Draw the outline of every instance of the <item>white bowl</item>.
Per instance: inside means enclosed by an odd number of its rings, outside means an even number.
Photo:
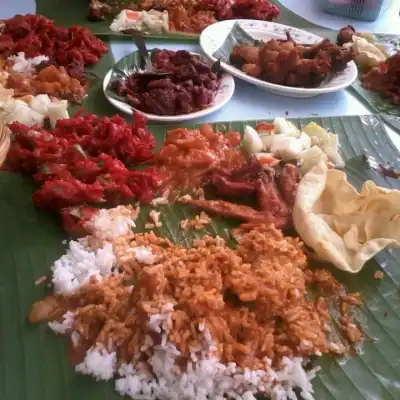
[[[222,45],[236,22],[250,35],[257,40],[267,41],[271,39],[286,39],[286,32],[289,32],[292,38],[299,43],[312,44],[320,42],[323,38],[303,30],[288,26],[271,22],[252,20],[228,20],[219,22],[209,26],[201,33],[200,40],[200,44],[203,51],[211,61],[217,61],[213,55]],[[323,94],[330,93],[342,90],[353,84],[359,74],[355,63],[351,60],[348,64],[345,70],[336,75],[328,81],[315,88],[307,88],[291,87],[270,83],[250,76],[235,67],[221,61],[221,65],[224,70],[241,79],[270,92],[287,97],[308,98]]]
[[[233,77],[227,73],[223,73],[221,79],[221,83],[212,103],[207,108],[191,113],[171,116],[159,115],[145,113],[142,111],[134,108],[125,102],[117,100],[107,95],[106,89],[112,76],[112,68],[103,79],[103,92],[110,103],[120,110],[129,115],[133,115],[133,111],[137,111],[146,116],[149,120],[161,122],[180,122],[202,117],[212,113],[223,107],[232,97],[235,89],[235,83]],[[191,53],[197,55],[199,54],[193,53]],[[204,56],[198,55],[204,58]]]

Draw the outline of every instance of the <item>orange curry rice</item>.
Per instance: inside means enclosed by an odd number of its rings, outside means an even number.
[[[174,244],[167,239],[158,237],[153,233],[133,233],[131,229],[137,216],[131,207],[127,213],[121,205],[118,209],[100,211],[85,225],[90,235],[69,243],[68,251],[52,266],[53,294],[33,305],[30,316],[30,322],[46,321],[51,329],[68,337],[70,342],[70,357],[77,372],[103,380],[115,379],[115,388],[119,393],[133,398],[160,399],[236,399],[253,400],[258,393],[278,400],[297,399],[297,392],[306,400],[313,399],[311,381],[318,368],[309,368],[308,357],[330,353],[343,354],[361,339],[361,333],[351,317],[350,309],[361,304],[358,294],[348,294],[326,269],[310,270],[301,240],[286,236],[272,226],[259,226],[249,230],[235,231],[236,248],[229,248],[222,238],[207,236],[194,240],[191,247]],[[328,310],[328,304],[341,304],[340,321],[334,324]],[[308,295],[309,285],[317,287],[319,295],[312,300]]]
[[[155,157],[156,169],[157,173],[161,176],[164,190],[194,190],[201,186],[206,175],[211,169],[220,169],[229,173],[242,167],[245,162],[245,158],[240,148],[240,134],[237,132],[229,132],[225,134],[220,132],[215,132],[210,124],[204,124],[198,129],[191,129],[179,128],[168,131],[165,141],[159,152]]]

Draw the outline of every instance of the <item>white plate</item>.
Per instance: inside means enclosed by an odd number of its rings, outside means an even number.
[[[203,51],[211,60],[216,61],[216,59],[213,55],[222,45],[235,23],[238,22],[243,29],[256,40],[268,41],[273,38],[278,39],[286,39],[286,32],[289,32],[294,40],[301,43],[312,44],[320,42],[323,38],[303,30],[288,26],[270,22],[251,20],[228,20],[216,23],[208,27],[201,33],[200,40],[200,44]],[[358,73],[356,65],[353,61],[348,64],[346,69],[327,82],[316,88],[303,88],[291,87],[270,83],[247,75],[231,65],[222,62],[221,65],[224,70],[237,77],[273,93],[284,96],[306,98],[328,93],[339,91],[348,87],[357,79]]]
[[[233,77],[226,73],[222,74],[220,87],[215,96],[214,101],[210,104],[208,108],[187,114],[169,116],[157,115],[145,113],[132,107],[126,103],[109,97],[106,93],[106,89],[112,74],[112,70],[110,70],[105,77],[103,83],[103,92],[110,103],[120,110],[130,115],[133,115],[133,111],[137,111],[146,116],[149,120],[161,122],[180,122],[202,117],[203,117],[216,111],[222,107],[232,98],[235,87],[235,83]]]

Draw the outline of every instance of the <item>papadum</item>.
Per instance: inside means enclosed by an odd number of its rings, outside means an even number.
[[[400,247],[400,191],[386,189],[376,186],[374,182],[370,181],[365,182],[360,193],[348,182],[344,172],[328,168],[325,162],[321,161],[305,174],[300,183],[293,212],[294,225],[298,233],[304,242],[313,249],[320,258],[329,262],[342,270],[354,273],[359,272],[367,261],[385,248],[394,247]]]

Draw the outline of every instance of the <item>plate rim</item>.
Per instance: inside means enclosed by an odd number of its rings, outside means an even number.
[[[241,80],[248,82],[265,90],[269,90],[277,94],[281,93],[301,95],[314,95],[325,94],[340,91],[352,85],[358,77],[358,69],[354,61],[349,62],[347,66],[349,78],[343,83],[330,87],[304,88],[291,87],[272,83],[247,75],[235,67],[222,61],[221,62],[221,66],[225,71]],[[254,20],[237,19],[233,20],[220,21],[209,26],[205,29],[202,32],[199,40],[202,51],[209,59],[215,62],[217,59],[204,47],[204,39],[208,33],[213,30],[218,26],[233,26],[235,22],[242,23],[253,23],[259,25],[270,25],[293,29],[314,37],[319,40],[323,40],[323,38],[311,32],[309,32],[300,28],[274,22]]]
[[[203,117],[217,111],[226,105],[232,98],[235,91],[235,81],[232,75],[225,71],[222,75],[220,82],[226,84],[229,89],[227,96],[222,102],[217,103],[210,107],[200,110],[191,113],[171,116],[165,116],[146,113],[130,106],[126,103],[112,98],[106,94],[106,89],[112,74],[113,66],[106,74],[103,80],[102,87],[103,93],[107,100],[117,109],[129,115],[133,115],[134,111],[139,112],[148,118],[149,121],[166,122],[182,122]],[[135,52],[133,52],[123,57],[125,57]],[[128,111],[127,105],[129,109]]]

